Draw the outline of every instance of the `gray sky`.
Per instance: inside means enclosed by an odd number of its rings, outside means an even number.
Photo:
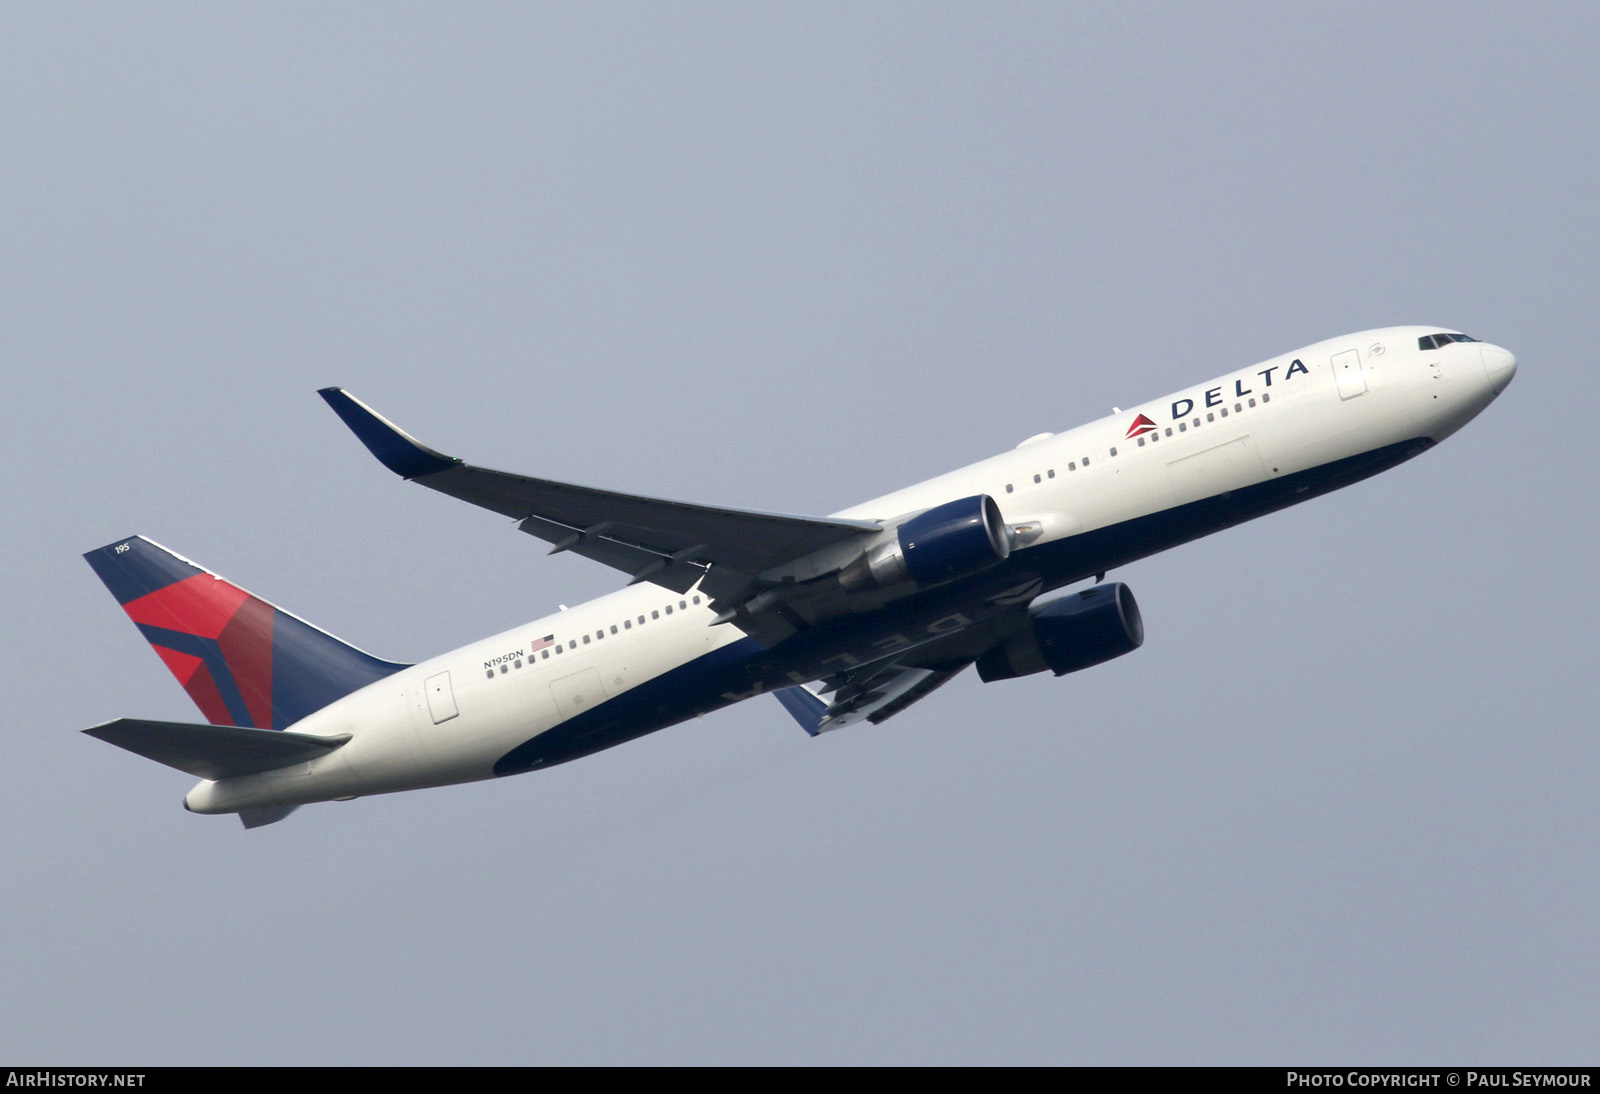
[[[0,9],[0,333],[11,562],[0,572],[12,708],[0,785],[0,1058],[33,1063],[1100,1062],[1595,1062],[1600,989],[1593,486],[1600,8],[1593,5],[811,5],[8,5]],[[982,685],[969,675],[890,723],[809,740],[766,698],[569,765],[489,784],[311,807],[266,830],[181,811],[190,779],[76,733],[116,715],[199,716],[78,556],[141,532],[379,655],[415,660],[616,587],[612,571],[543,548],[490,515],[392,479],[313,395],[341,383],[429,442],[483,465],[710,503],[819,514],[1339,332],[1403,322],[1439,323],[1513,348],[1523,368],[1500,402],[1441,448],[1376,480],[1127,568],[1150,634],[1139,653],[1077,676]]]

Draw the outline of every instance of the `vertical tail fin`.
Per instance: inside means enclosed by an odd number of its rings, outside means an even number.
[[[280,730],[351,692],[408,666],[380,660],[256,597],[146,538],[133,537],[87,553],[86,559],[211,724]]]

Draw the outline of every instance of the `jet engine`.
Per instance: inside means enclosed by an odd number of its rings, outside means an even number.
[[[984,653],[976,663],[981,680],[989,682],[1023,676],[1049,669],[1057,676],[1091,667],[1137,649],[1145,639],[1142,618],[1134,596],[1127,585],[1117,582],[1098,585],[1030,608],[1030,625],[1026,630]]]
[[[839,581],[847,592],[892,588],[909,582],[922,589],[975,573],[1010,557],[1012,537],[993,498],[982,494],[935,506],[907,520],[896,528],[895,535],[876,545],[842,570]]]

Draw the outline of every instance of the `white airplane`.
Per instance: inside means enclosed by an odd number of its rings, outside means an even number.
[[[183,802],[192,813],[238,813],[247,828],[275,822],[302,804],[487,779],[568,761],[769,691],[810,734],[891,717],[973,664],[985,683],[1045,671],[1068,674],[1138,649],[1145,632],[1129,587],[1101,581],[1112,568],[1361,480],[1418,455],[1478,415],[1511,381],[1517,361],[1507,350],[1435,327],[1389,327],[1321,342],[1066,432],[1032,436],[1016,449],[821,519],[734,510],[622,494],[478,468],[424,446],[338,387],[320,393],[370,451],[395,474],[517,520],[522,531],[631,575],[625,589],[411,666],[382,660],[349,645],[142,537],[120,540],[85,556],[211,724],[119,719],[84,732],[201,778]],[[1094,585],[1042,600],[1041,596],[1088,578]]]

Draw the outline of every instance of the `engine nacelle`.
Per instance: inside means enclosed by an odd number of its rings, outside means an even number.
[[[1137,649],[1144,640],[1142,617],[1133,594],[1127,585],[1118,582],[1098,585],[1030,608],[1031,625],[1026,631],[987,651],[976,661],[981,680],[989,682],[1028,675],[1049,669],[1057,676],[1091,667]]]
[[[936,506],[900,524],[894,537],[878,544],[842,571],[839,582],[850,592],[871,588],[890,589],[908,582],[922,589],[981,571],[1010,557],[1012,537],[992,496],[978,495]]]

